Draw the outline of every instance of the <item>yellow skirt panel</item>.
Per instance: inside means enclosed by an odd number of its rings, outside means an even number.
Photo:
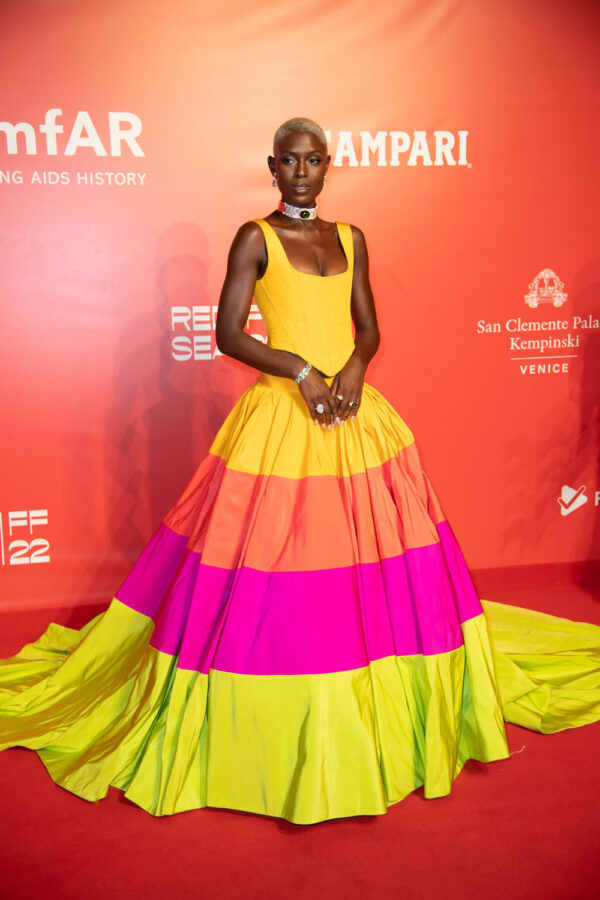
[[[210,452],[225,459],[228,468],[257,475],[276,475],[295,479],[315,475],[348,476],[382,464],[414,442],[412,432],[384,397],[371,385],[364,383],[361,405],[354,420],[328,430],[314,423],[298,387],[292,379],[261,374],[257,380],[243,393],[231,410],[212,443]]]

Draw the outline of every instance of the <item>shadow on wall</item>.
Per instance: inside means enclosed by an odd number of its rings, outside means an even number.
[[[176,223],[163,232],[157,244],[155,272],[155,295],[143,313],[125,323],[116,349],[114,376],[114,399],[106,424],[106,451],[105,468],[110,492],[107,503],[110,527],[110,543],[104,548],[86,595],[91,598],[106,596],[107,574],[119,569],[119,579],[112,589],[116,591],[122,579],[167,513],[176,502],[207,452],[220,426],[236,400],[257,375],[254,370],[230,358],[220,355],[211,360],[175,361],[172,356],[171,307],[216,306],[219,299],[208,292],[208,274],[212,263],[205,229],[191,223]],[[216,347],[211,330],[212,350]]]
[[[575,377],[570,377],[568,400],[544,419],[534,414],[532,420],[533,428],[522,432],[507,444],[507,462],[504,481],[512,486],[505,498],[503,514],[506,518],[505,543],[522,539],[525,530],[535,542],[540,541],[560,513],[557,499],[563,483],[578,489],[585,484],[588,497],[588,514],[592,516],[589,544],[581,555],[582,562],[573,566],[573,579],[585,587],[597,588],[597,561],[600,557],[600,508],[594,505],[595,493],[600,487],[600,330],[582,330],[583,345],[575,362],[577,367]],[[569,299],[569,318],[575,316],[600,318],[600,260],[594,260],[583,267],[574,278]],[[519,486],[535,476],[535,489],[527,506],[519,498]],[[532,460],[525,472],[521,460]]]

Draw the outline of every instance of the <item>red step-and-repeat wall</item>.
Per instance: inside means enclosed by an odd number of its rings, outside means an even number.
[[[538,0],[348,0],[256,0],[249,6],[230,0],[143,0],[30,4],[7,0],[2,4],[0,144],[0,280],[2,289],[1,585],[4,608],[109,601],[136,557],[190,478],[228,411],[257,372],[217,352],[214,325],[228,248],[240,223],[273,210],[278,200],[266,163],[276,126],[295,114],[314,118],[328,131],[332,161],[318,210],[324,218],[358,224],[366,234],[382,342],[366,378],[390,400],[415,433],[423,460],[472,569],[486,569],[595,559],[600,516],[599,423],[600,324],[599,191],[600,71],[598,3]],[[254,304],[246,328],[264,341],[264,325]]]

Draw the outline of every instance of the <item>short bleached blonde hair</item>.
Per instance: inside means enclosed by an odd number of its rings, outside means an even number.
[[[277,145],[289,134],[293,132],[309,132],[315,135],[324,145],[327,150],[327,139],[324,130],[314,121],[305,117],[295,117],[285,121],[275,132],[273,143],[273,153],[275,154]]]

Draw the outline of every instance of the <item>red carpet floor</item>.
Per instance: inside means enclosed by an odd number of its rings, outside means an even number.
[[[350,819],[298,827],[275,819],[210,808],[156,820],[123,798],[121,792],[113,788],[106,799],[92,805],[55,786],[35,753],[18,748],[0,753],[0,897],[4,900],[48,898],[54,900],[107,900],[111,898],[249,898],[362,898],[406,898],[554,900],[575,900],[600,897],[600,723],[552,735],[542,735],[507,725],[512,758],[487,765],[468,762],[449,797],[425,801],[421,789],[390,809],[386,816]],[[588,593],[571,587],[491,594],[486,597],[600,624],[600,602]],[[0,655],[7,656],[42,631],[49,618],[48,611],[26,617],[4,614],[0,619]],[[64,614],[60,621],[80,624]]]

